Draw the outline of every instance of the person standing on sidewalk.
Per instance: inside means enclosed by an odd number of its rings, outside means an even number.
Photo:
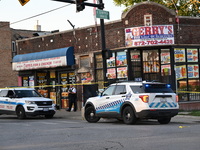
[[[77,96],[76,89],[73,84],[71,84],[69,90],[68,91],[69,95],[68,93],[69,104],[69,108],[65,111],[69,111],[70,112],[73,104],[74,108],[74,113],[77,109]]]

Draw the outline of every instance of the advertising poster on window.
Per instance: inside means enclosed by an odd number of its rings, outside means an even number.
[[[186,69],[186,65],[181,65],[183,66],[177,66],[175,67],[176,77],[177,80],[181,79],[186,78],[186,74],[187,70]]]
[[[169,65],[161,65],[161,71],[162,69],[161,75],[163,76],[167,76],[171,75],[171,66]]]
[[[90,83],[92,80],[92,74],[89,72],[85,73],[81,73],[81,82],[84,83]]]
[[[131,59],[134,61],[140,61],[140,53],[138,52],[131,52]]]
[[[197,65],[188,65],[188,78],[199,78],[199,66]]]
[[[35,85],[34,82],[34,76],[29,76],[29,86],[34,86]]]
[[[115,68],[110,68],[112,69],[107,69],[107,78],[110,79],[116,79],[116,72]]]
[[[117,78],[127,78],[127,67],[123,67],[121,68],[117,68]]]
[[[170,45],[174,44],[174,30],[173,25],[156,25],[154,26],[144,26],[128,28],[125,29],[125,44],[127,47],[136,46],[140,46],[157,45]]]
[[[25,87],[28,87],[29,86],[28,82],[29,83],[28,77],[22,77],[22,81],[23,81],[22,85]]]
[[[43,72],[39,72],[41,73],[37,73],[37,85],[40,86],[38,90],[38,92],[44,96],[44,97],[48,97],[48,90],[46,90],[43,86],[47,85],[47,73]]]
[[[115,67],[115,57],[114,56],[109,59],[107,59],[107,67]]]
[[[198,53],[197,49],[187,49],[187,61],[190,62],[198,62]]]
[[[62,81],[60,81],[62,85],[61,90],[61,94],[62,108],[67,108],[68,106],[68,86],[67,88],[68,80],[68,74],[66,73],[61,73],[60,76],[60,80]]]
[[[175,48],[174,50],[174,54],[175,62],[185,62],[185,49]]]
[[[161,55],[161,64],[165,64],[170,63],[170,53],[168,52],[162,52]]]
[[[126,52],[118,52],[117,55],[116,65],[119,66],[123,66],[127,65],[127,61]]]
[[[69,82],[67,83],[71,84],[75,84],[76,81],[75,74],[74,72],[70,72],[69,74],[68,72]]]

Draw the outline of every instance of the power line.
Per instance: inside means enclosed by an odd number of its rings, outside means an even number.
[[[70,5],[72,4],[68,4],[63,6],[47,11],[36,15],[20,20],[15,22],[10,23],[10,25],[11,25],[24,21],[37,17],[51,12],[55,11],[59,9],[61,9]],[[0,27],[4,27],[5,26],[0,26]]]

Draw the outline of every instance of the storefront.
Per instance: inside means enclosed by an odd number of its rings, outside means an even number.
[[[177,93],[178,93],[180,101],[198,101],[200,98],[199,66],[200,64],[200,45],[193,46],[181,45],[176,45],[174,37],[174,29],[173,25],[157,25],[153,26],[131,27],[125,29],[125,42],[126,48],[114,50],[112,50],[112,57],[106,60],[107,62],[107,71],[106,75],[109,83],[120,81],[156,81],[168,83],[172,85],[172,89]],[[100,53],[96,53],[94,57],[95,57],[95,72],[97,81],[103,81],[103,60]]]
[[[72,47],[65,47],[67,48],[63,48],[46,51],[40,52],[17,55],[13,58],[13,62],[12,64],[13,70],[18,71],[18,86],[32,87],[36,88],[44,97],[48,97],[52,99],[53,99],[55,104],[62,108],[67,108],[68,106],[68,95],[67,90],[69,86],[69,84],[73,84],[76,82],[75,73],[73,67],[75,63],[74,54],[74,48]]]

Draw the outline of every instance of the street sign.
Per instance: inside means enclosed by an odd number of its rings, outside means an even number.
[[[29,0],[19,0],[19,1],[23,7],[27,2],[31,1]]]
[[[109,15],[109,11],[106,11],[98,9],[96,11],[96,18],[105,19],[110,19]]]

